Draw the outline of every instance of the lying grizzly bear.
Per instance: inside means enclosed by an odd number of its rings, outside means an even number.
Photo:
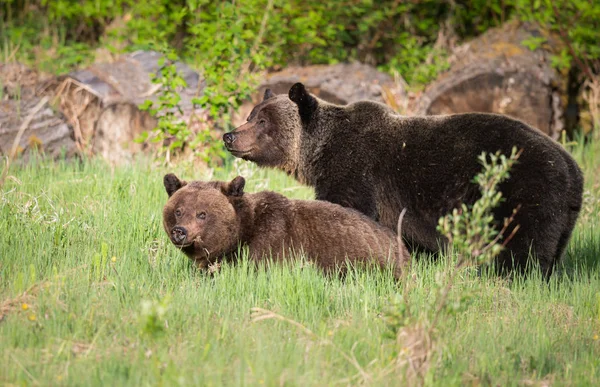
[[[163,210],[163,226],[172,243],[179,248],[200,267],[206,267],[224,258],[235,259],[240,246],[248,246],[250,260],[258,261],[268,257],[276,261],[292,257],[294,253],[299,253],[328,273],[345,271],[345,263],[372,262],[382,267],[392,267],[394,275],[397,279],[410,261],[410,254],[395,233],[356,211],[332,203],[320,201],[291,200],[275,192],[265,191],[253,194],[244,193],[245,180],[240,175],[228,183],[220,181],[203,182],[197,181],[188,183],[179,179],[173,174],[167,174],[164,178],[164,185],[169,198]],[[403,221],[400,215],[398,222]]]
[[[385,105],[376,102],[364,101],[341,106],[328,103],[308,93],[300,82],[291,87],[288,95],[274,95],[267,89],[263,101],[254,108],[245,124],[223,136],[225,146],[234,156],[255,162],[259,165],[281,169],[302,182],[315,188],[317,198],[355,209],[393,229],[401,210],[408,209],[402,232],[407,241],[423,250],[438,251],[441,242],[447,242],[436,230],[438,219],[463,203],[471,204],[480,197],[479,189],[472,179],[482,169],[477,157],[483,152],[510,154],[514,145],[523,151],[518,162],[513,168],[510,178],[499,187],[505,199],[493,213],[498,227],[516,208],[520,208],[505,235],[510,235],[516,225],[520,227],[497,260],[497,268],[503,271],[526,267],[530,251],[534,254],[544,274],[549,276],[565,250],[582,205],[583,175],[576,162],[562,146],[544,134],[520,121],[502,115],[475,113],[418,117],[401,116]]]

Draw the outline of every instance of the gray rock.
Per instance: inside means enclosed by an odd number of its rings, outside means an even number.
[[[372,100],[384,103],[388,101],[386,89],[396,93],[402,98],[405,93],[394,81],[390,76],[368,65],[359,63],[349,64],[319,65],[300,67],[290,67],[278,72],[269,74],[260,87],[260,96],[266,88],[270,88],[275,94],[287,94],[291,86],[297,82],[302,82],[309,91],[330,102],[338,104],[346,104],[362,100]]]

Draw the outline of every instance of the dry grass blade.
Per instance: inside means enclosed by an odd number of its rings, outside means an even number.
[[[402,113],[405,111],[400,109],[400,107],[397,102],[395,97],[392,91],[388,86],[382,85],[382,97],[384,100],[385,104],[391,107],[394,111]]]
[[[153,95],[161,89],[162,85],[163,84],[153,84],[147,91],[139,95],[138,98],[144,98],[149,97]]]
[[[305,326],[296,321],[290,319],[271,311],[261,308],[255,307],[251,309],[251,314],[252,322],[257,322],[272,319],[278,320],[292,325],[296,327],[305,334],[322,345],[329,345],[354,367],[355,367],[359,374],[365,382],[371,381],[371,377],[360,365],[355,357],[347,354],[338,347],[330,340],[321,338]]]
[[[304,333],[314,338],[318,338],[316,334],[309,329],[303,325],[295,321],[268,310],[256,307],[251,309],[252,315],[252,322],[256,322],[264,320],[274,319],[288,323],[297,327]]]
[[[21,39],[19,40],[10,53],[8,52],[10,44],[10,41],[6,38],[4,43],[5,51],[5,57],[3,61],[4,63],[8,63],[12,61],[16,58],[16,54],[18,53],[21,48]]]
[[[23,365],[13,354],[10,354],[10,355],[13,360],[23,371],[31,381],[34,385],[40,385],[39,381],[33,377],[33,376]]]
[[[404,282],[406,278],[407,274],[410,270],[411,262],[413,262],[409,259],[407,260],[405,259],[404,248],[403,250],[404,245],[402,237],[402,225],[403,219],[407,210],[405,207],[401,212],[398,219],[397,230],[398,259],[401,266],[402,272],[402,281]]]
[[[67,77],[56,87],[56,91],[53,100],[53,104],[59,103],[60,109],[73,129],[73,133],[75,138],[75,143],[80,153],[83,153],[87,146],[87,140],[84,136],[81,126],[80,118],[84,112],[93,101],[94,98],[102,99],[101,95],[90,87],[72,78]]]
[[[433,353],[433,341],[431,337],[431,331],[419,324],[401,329],[398,333],[397,340],[399,345],[402,349],[398,357],[397,366],[408,366],[409,373],[406,377],[415,377],[419,380],[419,384],[423,384],[425,376],[430,367],[430,363]]]
[[[42,281],[32,285],[16,297],[10,298],[5,300],[0,303],[0,321],[7,314],[25,303],[30,303],[37,295],[39,290],[51,283],[50,281]],[[66,278],[70,275],[81,271],[88,268],[90,264],[84,264],[68,270],[58,275],[56,279]]]
[[[30,112],[26,119],[22,123],[13,142],[13,144],[9,156],[9,160],[13,160],[16,155],[19,143],[24,132],[29,126],[34,117],[37,112],[39,112],[48,101],[48,97],[43,97],[38,103]]]

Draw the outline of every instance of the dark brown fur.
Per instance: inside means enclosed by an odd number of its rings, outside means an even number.
[[[358,212],[332,203],[320,201],[291,200],[275,192],[265,191],[253,194],[243,193],[244,181],[240,176],[228,183],[219,181],[187,183],[168,173],[163,180],[169,198],[163,210],[163,225],[172,242],[201,267],[205,267],[222,259],[235,259],[239,246],[247,246],[250,259],[256,261],[268,258],[278,261],[300,254],[328,273],[343,270],[345,262],[372,262],[382,267],[393,266],[394,276],[399,277],[410,260],[410,255],[398,237],[391,231]],[[180,239],[185,232],[185,239]]]
[[[402,231],[405,238],[425,250],[436,251],[444,240],[436,230],[438,219],[463,203],[471,204],[481,195],[472,179],[482,169],[477,157],[483,152],[500,152],[509,156],[513,145],[524,151],[511,172],[511,178],[500,186],[505,200],[494,213],[498,226],[520,205],[513,226],[521,226],[498,259],[499,269],[511,270],[515,265],[522,269],[526,266],[530,250],[534,252],[543,272],[549,276],[565,249],[582,205],[583,175],[576,162],[560,145],[544,134],[520,121],[502,115],[474,113],[443,116],[407,117],[399,115],[383,104],[365,101],[342,106],[330,104],[309,94],[301,83],[290,88],[289,96],[265,94],[263,102],[256,106],[245,124],[224,136],[225,145],[232,154],[260,165],[282,169],[302,182],[315,188],[316,198],[356,209],[388,227],[396,229],[396,220],[402,208],[408,209]]]

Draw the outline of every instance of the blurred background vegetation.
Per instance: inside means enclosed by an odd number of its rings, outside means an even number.
[[[561,35],[569,43],[555,63],[560,66],[578,65],[580,72],[598,71],[597,62],[600,56],[600,3],[586,0],[473,0],[469,1],[391,0],[341,0],[331,1],[309,0],[249,0],[227,1],[192,0],[98,0],[90,1],[62,0],[3,0],[1,8],[2,44],[6,55],[16,48],[24,58],[45,70],[57,73],[66,72],[93,59],[96,47],[104,47],[114,52],[148,48],[172,48],[185,60],[196,65],[208,75],[231,76],[246,68],[253,70],[296,64],[334,63],[353,60],[375,65],[386,71],[397,70],[409,84],[419,85],[430,81],[440,67],[444,66],[445,45],[440,40],[459,42],[480,34],[511,19],[539,22],[544,27]]]
[[[99,0],[89,1],[67,0],[2,0],[0,21],[2,60],[6,62],[17,60],[44,72],[62,74],[112,55],[140,49],[154,49],[184,61],[200,72],[206,86],[202,99],[195,102],[209,108],[213,117],[236,108],[254,92],[257,82],[253,75],[291,65],[330,64],[355,60],[375,66],[382,71],[401,76],[411,90],[420,90],[449,66],[447,60],[452,48],[492,28],[513,20],[538,23],[543,30],[558,37],[561,44],[553,53],[552,64],[564,74],[572,73],[580,95],[585,95],[597,122],[600,90],[600,2],[591,0],[379,0],[301,0],[249,0],[227,1],[195,0]],[[530,49],[543,44],[544,37],[526,42]]]

